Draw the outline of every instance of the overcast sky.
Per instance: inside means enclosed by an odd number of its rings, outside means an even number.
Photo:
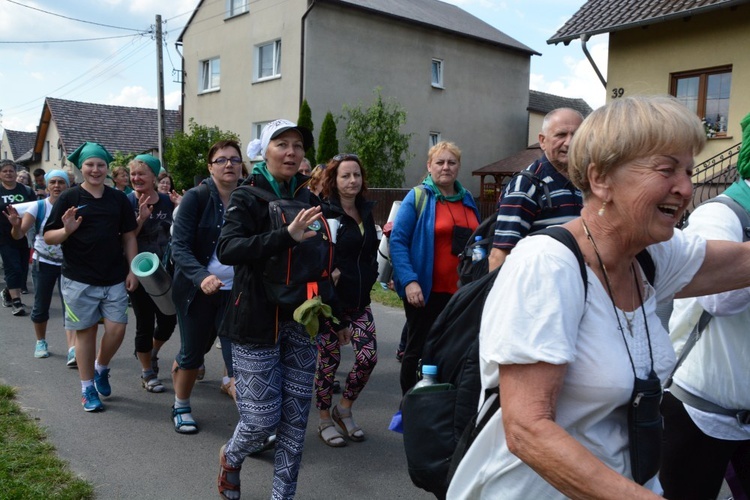
[[[166,22],[164,55],[165,97],[167,109],[176,109],[180,103],[180,85],[174,81],[172,70],[180,69],[180,57],[173,45],[196,5],[198,0],[6,0],[0,1],[0,126],[13,130],[34,131],[38,124],[45,97],[127,106],[156,107],[156,45],[149,32],[158,13]],[[584,98],[594,109],[604,103],[605,91],[583,54],[579,42],[555,46],[545,43],[582,4],[585,0],[448,0],[543,55],[531,58],[530,88],[563,96]],[[606,78],[607,36],[592,37],[589,49]],[[99,40],[61,43],[57,40],[95,39]]]

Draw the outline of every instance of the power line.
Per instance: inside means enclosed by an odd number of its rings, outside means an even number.
[[[74,21],[89,24],[117,29],[141,32],[142,30],[135,29],[104,24],[75,18],[63,15],[48,11],[28,5],[23,4],[14,0],[5,0],[12,3],[22,7],[41,12],[50,15]]]
[[[48,96],[65,88],[84,78],[93,79],[100,77],[102,74],[111,70],[115,70],[116,66],[124,62],[129,59],[149,45],[148,43],[143,43],[133,48],[134,41],[123,45],[113,53],[109,55],[70,81],[53,90],[47,92],[42,96],[12,107],[4,109],[6,112],[11,110],[16,114],[21,114],[32,110],[38,107],[38,102],[43,100]],[[66,92],[63,96],[82,87],[87,83],[83,83]],[[128,53],[120,54],[131,48],[133,49]],[[97,73],[90,76],[86,75],[96,72]]]
[[[59,43],[78,42],[97,41],[102,40],[117,39],[121,38],[142,36],[150,33],[146,31],[140,33],[124,35],[106,37],[79,39],[56,40],[38,41],[0,41],[0,44],[46,44]]]

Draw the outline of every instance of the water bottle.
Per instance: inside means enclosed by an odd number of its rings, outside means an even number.
[[[436,384],[438,383],[437,376],[437,366],[433,365],[422,365],[422,379],[415,384],[414,389],[427,386]]]
[[[482,239],[482,237],[478,235],[474,237],[476,243],[472,249],[472,262],[474,263],[482,261],[486,258],[486,251],[483,247],[480,242]]]

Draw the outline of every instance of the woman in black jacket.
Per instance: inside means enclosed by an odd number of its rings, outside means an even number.
[[[172,296],[180,328],[181,348],[172,368],[172,375],[175,397],[172,415],[175,431],[184,434],[198,433],[198,427],[191,414],[190,395],[203,365],[205,354],[213,344],[226,309],[234,276],[233,268],[218,261],[217,246],[226,207],[233,189],[237,187],[242,167],[242,160],[239,144],[232,140],[216,142],[209,151],[208,158],[209,177],[198,186],[186,192],[174,217],[172,240],[172,256],[175,266],[172,290]],[[228,351],[224,357],[229,372],[231,368],[231,358]]]
[[[219,493],[224,498],[240,498],[240,468],[245,458],[262,450],[267,439],[275,432],[278,438],[274,462],[273,498],[292,498],[295,493],[311,400],[317,353],[315,343],[302,324],[293,320],[293,311],[306,300],[294,304],[272,299],[275,285],[268,281],[268,271],[275,259],[300,245],[319,244],[330,252],[327,227],[321,217],[319,201],[306,187],[307,177],[297,172],[305,151],[313,143],[310,131],[286,120],[275,120],[264,127],[257,149],[251,144],[250,156],[260,153],[266,161],[257,164],[244,184],[232,194],[219,240],[218,255],[222,262],[235,268],[235,278],[230,306],[225,317],[221,334],[231,339],[237,403],[240,418],[233,435],[220,451]],[[268,204],[278,199],[293,200],[304,206],[288,224],[274,229]],[[320,294],[328,302],[324,289],[332,290],[328,282],[330,270],[320,266],[312,271],[322,277]],[[347,343],[350,332],[347,326],[339,331],[343,343]]]
[[[337,336],[329,330],[322,330],[318,341],[319,361],[315,379],[316,404],[320,414],[319,435],[326,444],[333,447],[345,446],[346,442],[333,424],[334,420],[350,440],[359,442],[365,440],[365,434],[353,419],[351,407],[364,388],[377,362],[377,350],[376,331],[370,304],[370,291],[377,278],[377,267],[376,256],[379,242],[372,213],[374,202],[364,199],[367,189],[364,170],[358,157],[352,154],[342,154],[334,157],[327,165],[323,182],[323,193],[329,202],[326,217],[335,218],[339,222],[335,240],[336,246],[333,276],[336,293],[344,314],[344,319],[350,322],[352,330],[351,344],[354,350],[355,361],[346,378],[345,390],[339,403],[331,409],[334,378],[341,359],[340,346]]]

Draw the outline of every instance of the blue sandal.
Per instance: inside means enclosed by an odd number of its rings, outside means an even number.
[[[182,418],[184,414],[191,414],[191,407],[184,407],[176,408],[172,405],[172,419],[174,424],[174,428],[177,433],[184,434],[194,434],[198,432],[198,428],[196,422],[191,419]]]

